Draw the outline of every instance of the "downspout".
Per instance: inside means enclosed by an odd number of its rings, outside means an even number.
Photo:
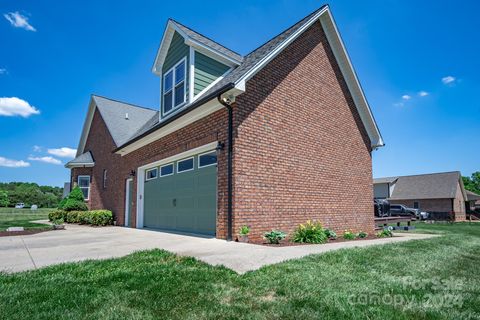
[[[231,100],[227,98],[223,98],[218,94],[217,99],[228,111],[228,138],[227,161],[227,241],[232,241],[232,228],[233,192],[233,182],[232,177],[233,173],[232,166],[233,144],[233,109],[231,105]]]

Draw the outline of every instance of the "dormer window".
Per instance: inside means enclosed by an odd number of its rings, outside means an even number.
[[[166,72],[165,71],[164,76],[163,99],[163,115],[165,115],[184,104],[186,101],[186,57],[179,61],[179,62]]]

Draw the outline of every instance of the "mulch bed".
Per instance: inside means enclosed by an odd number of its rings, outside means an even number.
[[[313,245],[317,245],[319,244],[305,243],[297,243],[291,242],[287,240],[283,240],[278,244],[272,244],[264,242],[262,243],[249,242],[249,243],[254,244],[272,247],[281,247],[294,246]],[[348,242],[353,242],[367,240],[380,239],[374,235],[370,235],[365,238],[358,238],[354,240],[347,240],[342,238],[341,236],[334,240],[327,240],[329,241],[323,244],[333,243]]]
[[[15,236],[26,235],[30,235],[44,232],[49,231],[53,231],[53,229],[29,229],[31,230],[17,231],[0,231],[0,237]]]

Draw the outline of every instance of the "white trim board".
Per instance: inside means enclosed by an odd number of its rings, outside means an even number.
[[[136,228],[144,228],[143,224],[144,194],[144,184],[145,170],[146,170],[152,167],[156,167],[186,158],[191,157],[197,154],[208,152],[216,149],[218,142],[217,141],[195,148],[186,151],[151,163],[138,167],[136,175],[137,177],[136,214]]]

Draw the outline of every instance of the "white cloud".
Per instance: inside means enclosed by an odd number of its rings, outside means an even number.
[[[36,30],[33,26],[29,24],[28,19],[27,17],[22,15],[17,11],[15,12],[10,12],[6,14],[4,14],[4,17],[10,22],[12,26],[19,28],[22,28],[26,30],[35,32]]]
[[[6,68],[0,68],[0,75],[5,74],[7,74],[8,73]]]
[[[35,157],[31,156],[27,158],[29,159],[28,160],[34,161],[38,161],[51,164],[60,165],[63,163],[59,160],[50,156],[39,157]]]
[[[400,102],[396,103],[394,103],[394,106],[397,107],[403,107],[404,105],[404,103]]]
[[[41,146],[35,145],[33,147],[33,151],[36,152],[41,152],[43,148]]]
[[[48,149],[47,153],[54,155],[58,157],[73,158],[77,155],[76,154],[77,150],[75,149],[70,148],[66,147],[60,147],[62,148],[52,149]]]
[[[0,157],[0,166],[5,167],[15,168],[24,167],[29,167],[30,165],[31,164],[22,160],[15,160],[9,159],[2,157]]]
[[[0,116],[21,116],[26,118],[33,114],[38,114],[41,112],[33,106],[32,106],[26,101],[16,97],[2,97],[0,100]]]
[[[429,95],[429,93],[425,91],[420,91],[418,94],[419,96],[424,97]]]
[[[444,84],[449,84],[455,82],[456,78],[452,76],[448,76],[444,77],[441,79]]]
[[[410,100],[411,98],[412,97],[408,95],[404,95],[403,94],[402,99],[406,100]]]

